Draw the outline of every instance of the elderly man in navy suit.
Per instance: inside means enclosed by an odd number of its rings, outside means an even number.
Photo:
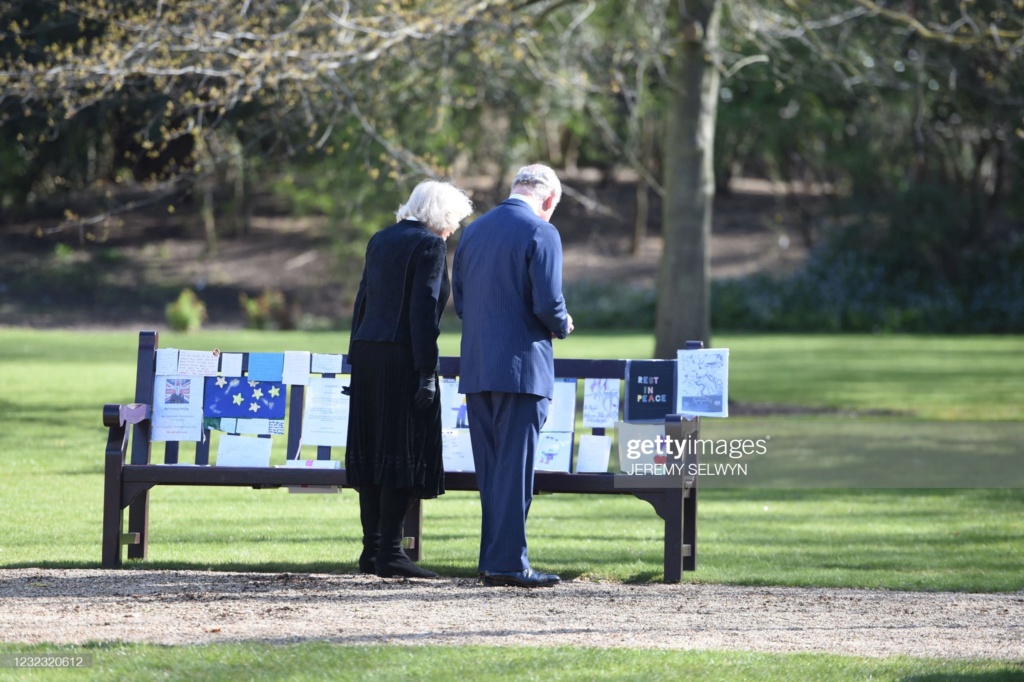
[[[527,556],[526,521],[532,498],[535,458],[540,430],[546,419],[554,387],[552,338],[565,338],[574,328],[561,291],[562,251],[559,233],[549,222],[562,193],[555,171],[541,164],[522,167],[513,181],[510,197],[464,229],[453,262],[453,295],[456,312],[463,321],[459,392],[466,394],[471,441],[482,508],[481,542],[478,567],[484,585],[551,586],[561,581],[558,576],[533,570]]]

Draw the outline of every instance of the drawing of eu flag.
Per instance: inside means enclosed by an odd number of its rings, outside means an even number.
[[[280,382],[250,381],[244,378],[206,377],[204,397],[203,416],[215,418],[283,419],[285,415],[286,397],[286,385]]]

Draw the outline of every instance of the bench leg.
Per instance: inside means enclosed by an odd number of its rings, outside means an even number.
[[[635,496],[650,503],[664,522],[664,553],[663,558],[664,582],[681,582],[684,558],[687,548],[684,539],[685,491],[681,488],[669,490],[653,492],[634,492]]]
[[[697,499],[698,489],[694,487],[689,490],[689,495],[684,499],[683,528],[682,536],[684,544],[689,546],[690,551],[683,557],[683,571],[696,571],[697,567]]]
[[[663,517],[665,522],[664,549],[664,581],[673,583],[681,582],[685,548],[684,546],[685,502],[683,497],[684,491],[680,489],[667,491],[665,495],[665,513]]]
[[[141,492],[129,506],[128,523],[128,533],[138,534],[138,542],[128,546],[128,559],[146,559],[148,555],[148,504],[149,498],[148,491]]]
[[[404,523],[404,539],[405,551],[408,557],[413,561],[417,562],[422,559],[422,500],[417,498],[413,498],[412,503],[406,515]]]
[[[121,457],[108,454],[105,465],[102,537],[102,560],[101,564],[103,568],[120,568],[122,564],[121,539],[123,524],[123,513],[121,503]]]

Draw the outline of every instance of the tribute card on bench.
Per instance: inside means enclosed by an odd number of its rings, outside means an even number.
[[[306,395],[302,429],[302,445],[345,446],[347,442],[347,437],[349,414],[349,397],[341,390],[350,384],[350,376],[328,378],[315,376],[310,378]]]
[[[220,437],[215,465],[225,467],[269,467],[273,439],[238,435],[224,434]]]
[[[611,437],[585,434],[581,436],[578,451],[576,473],[607,473],[610,459]]]
[[[472,445],[468,429],[448,429],[442,431],[442,449],[443,469],[448,472],[457,472],[461,471],[470,472],[476,471],[472,451]]]
[[[680,350],[677,353],[678,373],[678,400],[676,411],[681,414],[711,417],[728,417],[728,371],[729,349],[710,349]]]
[[[177,374],[193,376],[216,376],[218,372],[219,362],[219,352],[190,350],[180,350],[178,356],[178,361]]]
[[[284,356],[282,378],[283,383],[290,385],[307,385],[310,377],[311,353],[304,351],[285,351]]]
[[[676,378],[677,360],[630,360],[627,366],[627,381],[625,411],[625,421],[635,423],[664,421],[665,416],[673,412],[676,404]]]
[[[156,349],[155,369],[154,374],[157,376],[168,376],[178,374],[178,349],[170,348]]]
[[[571,468],[573,432],[542,432],[539,437],[538,446],[535,458],[535,471],[570,472]]]
[[[583,426],[589,428],[613,428],[615,423],[619,418],[621,380],[617,379],[601,378],[589,378],[585,380],[583,411]]]
[[[573,432],[575,428],[575,418],[577,379],[573,378],[555,378],[553,397],[550,405],[546,421],[541,431],[568,432]]]
[[[249,352],[248,378],[253,381],[260,381],[281,382],[283,377],[284,359],[284,353]]]
[[[440,398],[442,429],[468,429],[468,414],[466,396],[458,392],[458,379],[453,377],[445,377],[440,380]]]
[[[317,374],[338,374],[342,373],[343,363],[343,356],[339,354],[327,354],[313,353],[311,360],[311,372]]]
[[[205,378],[205,399],[201,400],[203,407],[203,416],[212,418],[221,417],[231,417],[241,419],[284,419],[288,387],[281,382],[251,381],[244,378],[218,376]]]
[[[199,441],[202,433],[203,409],[203,377],[172,375],[170,376],[156,376],[154,382],[153,410],[151,440],[155,442],[168,441]]]
[[[242,377],[243,357],[241,353],[221,353],[221,374],[226,377]]]

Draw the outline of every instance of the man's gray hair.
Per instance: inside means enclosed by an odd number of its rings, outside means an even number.
[[[473,204],[464,191],[447,182],[431,180],[425,180],[415,187],[406,203],[399,207],[395,217],[399,220],[413,219],[421,222],[434,232],[449,231],[453,232],[458,229],[460,221],[469,216],[473,210]]]
[[[552,168],[541,164],[533,164],[521,168],[517,173],[512,183],[512,194],[522,194],[534,197],[541,200],[545,199],[553,193],[557,203],[562,193],[560,181]]]

